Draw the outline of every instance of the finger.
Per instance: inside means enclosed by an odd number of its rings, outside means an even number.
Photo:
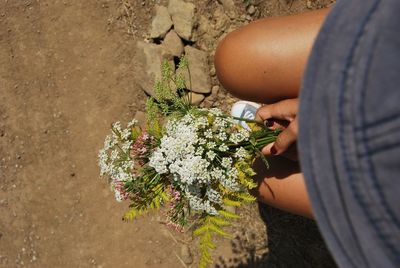
[[[274,119],[271,119],[264,121],[264,125],[270,129],[272,130],[283,129],[287,128],[290,122],[285,120]]]
[[[297,134],[298,130],[297,119],[296,119],[290,123],[288,127],[279,134],[276,140],[273,144],[269,144],[262,149],[262,153],[268,156],[269,155],[279,155],[285,152],[297,139]]]
[[[265,105],[258,109],[256,114],[256,118],[260,121],[265,121],[266,119],[270,119],[270,118],[283,120],[292,121],[295,116],[296,116],[298,108],[298,99],[287,99],[273,104]]]
[[[279,134],[273,146],[270,150],[270,153],[274,155],[279,155],[286,151],[297,139],[297,134],[298,130],[297,125],[297,120],[294,120],[294,121],[290,123],[288,127]]]
[[[281,154],[281,156],[293,161],[297,162],[298,160],[298,153],[296,147],[296,143],[294,142],[286,151]],[[270,143],[272,144],[269,144],[264,147],[263,148],[261,152],[266,156],[271,156],[271,149],[274,145],[274,143]]]

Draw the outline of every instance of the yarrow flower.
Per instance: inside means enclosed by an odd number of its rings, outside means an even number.
[[[186,88],[184,78],[165,62],[162,67],[162,79],[155,85],[155,98],[150,98],[147,103],[147,128],[140,128],[136,119],[129,122],[125,129],[119,121],[112,124],[110,135],[106,136],[103,148],[99,152],[98,158],[101,176],[107,176],[116,200],[120,202],[130,200],[130,210],[124,215],[124,219],[130,220],[152,209],[163,207],[163,213],[166,219],[166,225],[182,232],[187,224],[195,222],[198,227],[193,234],[201,236],[202,256],[199,263],[209,262],[209,250],[214,247],[212,236],[216,234],[223,234],[223,226],[237,216],[226,210],[226,206],[238,206],[245,202],[256,200],[247,191],[257,186],[251,177],[255,174],[251,166],[255,158],[259,156],[265,161],[259,149],[273,141],[279,132],[271,130],[251,122],[247,122],[251,130],[241,127],[234,118],[227,116],[217,108],[206,109],[191,106],[189,97],[177,94]],[[187,61],[182,61],[177,68],[188,68]],[[170,88],[175,83],[175,88]]]

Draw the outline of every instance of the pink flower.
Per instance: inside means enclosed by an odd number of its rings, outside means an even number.
[[[121,202],[128,199],[129,197],[129,193],[125,191],[124,184],[123,182],[118,181],[114,181],[113,184],[114,191],[116,200],[119,202]]]
[[[142,159],[146,158],[146,153],[148,153],[154,145],[154,138],[148,134],[144,129],[142,132],[137,138],[131,149],[131,157],[138,159]],[[140,164],[143,164],[143,161],[139,161]]]

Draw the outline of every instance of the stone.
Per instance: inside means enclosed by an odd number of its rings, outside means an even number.
[[[193,263],[193,259],[190,249],[187,245],[182,245],[180,254],[181,256],[182,261],[186,264],[191,264]]]
[[[247,11],[249,15],[253,15],[254,14],[256,10],[254,6],[252,5],[250,5],[247,9]]]
[[[190,46],[185,46],[184,51],[189,64],[190,73],[192,85],[191,89],[193,92],[207,94],[211,92],[211,80],[209,75],[208,64],[208,57],[206,52],[197,49]],[[189,77],[188,73],[184,70],[182,70],[184,77],[189,85]]]
[[[163,44],[166,50],[172,54],[174,56],[179,57],[182,55],[184,48],[182,41],[179,37],[174,30],[170,30],[165,37]]]
[[[202,94],[200,94],[193,92],[191,92],[191,104],[196,105],[196,106],[200,104],[205,98],[206,97]]]
[[[210,23],[210,19],[203,15],[200,15],[198,20],[198,24],[197,31],[200,37],[201,36],[206,35],[210,35],[210,31],[214,31]]]
[[[236,18],[236,12],[235,5],[233,0],[218,0],[219,3],[224,7],[225,11],[225,13],[230,17],[228,18],[232,19]]]
[[[213,86],[211,92],[212,92],[211,95],[213,96],[217,96],[220,88],[218,85],[214,85],[216,86]]]
[[[182,0],[170,0],[168,7],[169,14],[171,15],[174,26],[174,29],[178,35],[182,38],[186,40],[192,40],[192,31],[194,26],[195,20],[195,5],[192,3],[188,3]]]
[[[158,45],[149,43],[146,43],[142,41],[138,41],[137,43],[135,56],[133,60],[133,69],[137,78],[137,85],[150,96],[154,96],[154,86],[157,80],[161,80],[161,65],[164,59],[168,59],[174,69],[174,63],[172,60],[172,56],[166,51],[162,45]]]
[[[210,70],[210,74],[211,76],[215,76],[216,74],[216,70],[214,65],[213,65]]]
[[[141,127],[145,127],[146,125],[146,113],[145,113],[141,111],[137,111],[135,114],[134,119],[136,119],[138,121],[138,125]]]
[[[151,26],[150,34],[150,38],[163,38],[172,26],[173,24],[167,8],[163,6],[157,5],[155,6],[156,14],[152,21]]]
[[[225,31],[230,24],[230,18],[225,14],[223,9],[220,6],[216,8],[213,14],[213,15],[215,22],[214,27],[219,33],[220,36],[221,32]]]

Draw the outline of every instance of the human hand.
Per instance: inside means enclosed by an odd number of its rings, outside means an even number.
[[[263,155],[282,155],[292,160],[297,160],[298,159],[295,145],[298,133],[298,123],[297,119],[298,105],[298,98],[294,99],[287,99],[276,103],[263,106],[258,109],[256,116],[256,120],[261,120],[268,128],[275,129],[281,129],[283,130],[278,136],[275,142],[265,146],[262,150]]]

